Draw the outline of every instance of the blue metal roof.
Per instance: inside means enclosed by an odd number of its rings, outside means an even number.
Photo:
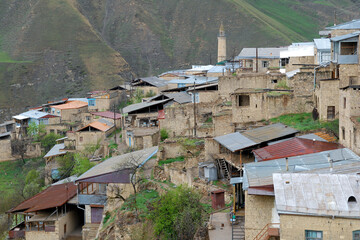
[[[354,19],[354,20],[333,26],[325,28],[325,29],[330,30],[336,30],[340,29],[345,30],[360,29],[360,19]]]
[[[329,50],[330,52],[331,48],[331,43],[329,38],[323,38],[319,39],[314,39],[315,44],[317,49],[320,50]]]

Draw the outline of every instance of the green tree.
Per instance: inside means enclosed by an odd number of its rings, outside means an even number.
[[[162,128],[160,131],[160,135],[161,141],[163,141],[169,137],[168,131],[166,129]]]
[[[44,146],[45,152],[47,152],[56,144],[56,140],[62,138],[63,136],[53,133],[49,133],[41,138],[40,142],[43,148]]]
[[[28,135],[32,137],[35,141],[39,141],[42,136],[46,134],[46,128],[44,124],[42,123],[37,124],[36,122],[31,122],[28,127],[27,129]]]
[[[198,192],[186,186],[180,186],[177,188],[169,191],[161,197],[159,201],[154,204],[154,209],[151,213],[150,217],[154,223],[155,234],[162,235],[168,239],[193,239],[197,229],[200,227],[205,217],[205,211],[200,202],[201,196]]]
[[[74,154],[72,153],[66,153],[65,155],[57,157],[56,160],[56,161],[59,165],[58,172],[59,170],[59,176],[62,178],[66,178],[70,176],[74,167]]]
[[[78,153],[74,155],[74,167],[72,171],[72,175],[76,175],[78,176],[84,173],[94,166],[95,166],[95,163],[90,162],[90,160],[84,155],[80,153]]]

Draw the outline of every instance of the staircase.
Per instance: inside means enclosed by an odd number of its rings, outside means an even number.
[[[227,167],[227,165],[224,159],[218,159],[218,161],[222,174],[223,172],[224,178],[226,178],[229,182],[230,180],[230,176],[229,171]]]
[[[232,222],[232,240],[244,240],[245,238],[245,231],[244,227],[245,217],[243,216],[235,216],[235,221]]]
[[[266,225],[265,226],[254,239],[255,240],[276,240],[280,239],[280,229],[279,231],[280,224],[278,223],[270,223]]]

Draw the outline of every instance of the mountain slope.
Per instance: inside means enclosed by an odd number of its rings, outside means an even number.
[[[33,106],[47,100],[67,96],[78,96],[91,89],[103,89],[132,77],[132,73],[143,76],[155,74],[168,70],[188,67],[192,64],[215,64],[217,55],[217,37],[219,25],[223,20],[227,36],[229,57],[238,54],[243,47],[281,46],[300,41],[308,41],[317,36],[317,31],[333,23],[334,11],[336,9],[338,22],[359,17],[358,8],[360,4],[359,0],[221,0],[26,0],[1,0],[0,5],[0,121],[10,114],[10,110],[14,113],[18,112],[26,106]]]

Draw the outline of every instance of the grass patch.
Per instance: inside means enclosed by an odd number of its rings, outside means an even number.
[[[116,134],[122,133],[121,132],[122,129],[120,128],[118,129],[117,129],[108,136],[107,138],[113,138],[115,135]]]
[[[210,117],[206,119],[205,122],[206,123],[213,123],[213,121],[212,117]]]
[[[279,91],[270,91],[272,92],[268,92],[267,95],[268,96],[273,96],[273,97],[286,95],[290,95],[292,94],[291,92]]]
[[[275,123],[279,123],[279,122],[292,127],[300,131],[307,131],[321,129],[325,128],[326,129],[334,133],[338,136],[339,130],[339,120],[329,121],[331,122],[326,122],[314,121],[312,118],[311,113],[300,113],[298,114],[291,114],[283,115],[279,117],[270,119],[271,122]]]
[[[176,158],[172,158],[164,160],[158,162],[158,165],[161,166],[165,164],[169,164],[175,162],[180,162],[184,161],[184,156],[180,156]]]
[[[149,214],[148,206],[159,199],[159,194],[157,191],[153,190],[144,190],[136,194],[136,206],[140,214],[140,217],[144,217]],[[124,203],[121,208],[121,210],[131,211],[135,210],[134,201],[134,195],[131,195]]]
[[[32,159],[26,159],[24,165],[21,160],[12,161],[0,162],[0,193],[6,195],[13,194],[15,190],[20,183],[21,180],[25,180],[25,178],[28,172],[33,169],[37,169],[39,167],[44,167],[45,163],[44,159],[40,158],[36,158]]]

